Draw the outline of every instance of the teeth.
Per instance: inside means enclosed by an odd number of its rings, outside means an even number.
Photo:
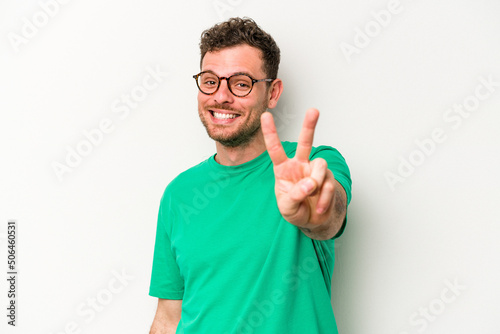
[[[236,114],[229,114],[223,113],[213,112],[214,117],[220,119],[232,119],[236,117]]]

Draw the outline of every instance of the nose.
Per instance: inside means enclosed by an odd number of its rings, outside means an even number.
[[[231,103],[234,101],[234,97],[232,93],[230,92],[227,79],[221,79],[220,85],[218,91],[214,94],[214,98],[216,102],[221,104],[226,103]]]

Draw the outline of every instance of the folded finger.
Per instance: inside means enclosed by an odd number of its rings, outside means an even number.
[[[322,214],[327,211],[332,204],[335,190],[335,180],[331,171],[327,171],[329,172],[324,182],[321,187],[318,200],[316,207],[316,211],[318,214]]]
[[[317,158],[313,160],[312,160],[310,164],[311,168],[311,172],[310,177],[314,179],[320,188],[323,183],[324,182],[327,170],[327,162],[322,158]]]

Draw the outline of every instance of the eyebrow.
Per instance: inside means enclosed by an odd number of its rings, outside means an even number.
[[[253,77],[250,73],[246,72],[236,72],[228,76],[229,77],[235,75],[246,75],[253,79]],[[221,77],[213,71],[211,70],[206,70],[201,72],[206,72],[211,73],[219,77]]]

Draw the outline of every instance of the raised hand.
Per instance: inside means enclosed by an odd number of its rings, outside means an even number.
[[[338,214],[334,214],[335,207],[334,203],[338,183],[335,179],[333,174],[327,167],[326,161],[320,157],[310,161],[309,156],[311,152],[316,124],[319,117],[319,111],[315,109],[309,109],[306,114],[298,141],[296,152],[294,158],[288,158],[282,146],[278,136],[272,115],[266,111],[261,117],[261,123],[266,147],[272,161],[275,175],[275,191],[279,210],[285,220],[299,227],[308,235],[327,231],[326,234],[332,234],[331,231],[340,228],[334,224]]]

